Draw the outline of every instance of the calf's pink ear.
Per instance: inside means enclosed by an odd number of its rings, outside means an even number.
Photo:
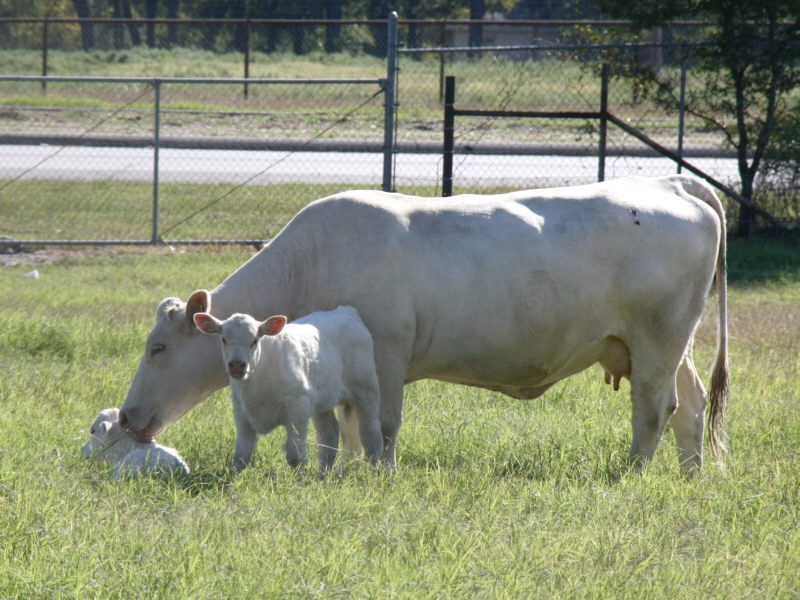
[[[270,317],[259,325],[259,332],[261,335],[274,336],[280,333],[287,323],[287,317],[280,315]]]
[[[221,328],[220,322],[208,313],[201,312],[194,314],[193,319],[196,326],[201,332],[208,334],[218,334]]]

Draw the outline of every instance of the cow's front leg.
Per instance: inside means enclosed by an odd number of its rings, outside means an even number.
[[[402,420],[403,394],[404,380],[408,362],[398,355],[396,350],[384,345],[375,344],[375,360],[380,388],[380,409],[379,413],[381,432],[383,439],[383,451],[382,459],[386,467],[392,469],[396,468],[396,444]]]

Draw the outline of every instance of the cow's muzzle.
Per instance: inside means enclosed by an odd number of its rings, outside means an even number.
[[[236,379],[243,379],[247,377],[248,373],[247,365],[244,361],[236,360],[230,360],[227,365],[227,369],[230,376]]]
[[[136,429],[131,426],[130,419],[126,411],[120,409],[119,418],[119,423],[121,428],[125,430],[139,442],[144,443],[149,443],[153,441],[154,437],[161,429],[160,421],[154,417],[141,429]]]

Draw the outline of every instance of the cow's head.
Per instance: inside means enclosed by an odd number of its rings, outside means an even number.
[[[149,441],[162,430],[177,420],[211,393],[227,384],[227,379],[221,358],[218,344],[198,332],[192,318],[196,313],[211,311],[211,298],[206,290],[198,290],[184,303],[177,298],[165,298],[158,306],[156,324],[148,337],[146,346],[135,376],[120,412],[120,424],[127,429],[140,441]]]
[[[231,378],[239,380],[246,380],[252,373],[260,358],[261,348],[260,340],[264,336],[274,336],[280,334],[287,322],[287,318],[281,315],[273,316],[264,321],[260,322],[248,315],[236,313],[224,321],[219,320],[207,313],[200,313],[194,314],[194,322],[199,330],[206,334],[220,337],[223,360],[228,374]]]

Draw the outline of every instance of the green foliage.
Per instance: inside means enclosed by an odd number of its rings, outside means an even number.
[[[730,267],[738,282],[761,263],[770,274],[757,284],[731,285],[731,361],[733,390],[728,420],[731,450],[724,472],[709,463],[700,479],[688,483],[679,474],[674,443],[667,434],[653,464],[642,477],[623,472],[630,435],[628,390],[612,393],[597,369],[575,376],[534,401],[522,402],[476,389],[424,381],[407,386],[397,473],[384,473],[356,461],[325,481],[296,481],[283,460],[280,433],[261,438],[253,466],[237,477],[227,468],[235,436],[227,390],[216,393],[163,434],[158,441],[179,449],[194,470],[188,480],[110,481],[109,467],[83,460],[78,453],[97,410],[122,403],[160,298],[214,285],[251,255],[249,249],[84,251],[39,267],[41,279],[24,278],[31,265],[0,267],[0,367],[0,590],[1,598],[252,598],[650,598],[793,598],[800,594],[796,574],[800,568],[800,461],[797,371],[800,365],[800,282],[782,274],[797,270],[796,260],[778,269],[797,249],[789,241],[776,239],[758,252],[759,260],[745,264],[755,246],[732,246]],[[696,338],[698,364],[710,364],[715,342],[714,317],[708,314]]]
[[[619,0],[596,0],[599,7],[613,16],[633,19],[641,29],[667,25],[670,19],[697,19],[709,23],[699,43],[686,47],[686,57],[703,75],[704,85],[691,89],[686,100],[686,108],[689,113],[705,120],[709,125],[723,134],[728,144],[738,151],[741,193],[746,199],[757,200],[754,183],[763,166],[762,162],[778,123],[784,113],[787,99],[800,85],[800,45],[796,43],[800,32],[800,2],[796,0],[772,0],[767,2],[704,0],[693,2],[666,3],[648,0],[634,4]],[[658,91],[661,102],[677,105],[675,86],[663,78],[656,67],[619,71]],[[739,234],[750,235],[755,224],[755,214],[743,207],[740,217]]]

